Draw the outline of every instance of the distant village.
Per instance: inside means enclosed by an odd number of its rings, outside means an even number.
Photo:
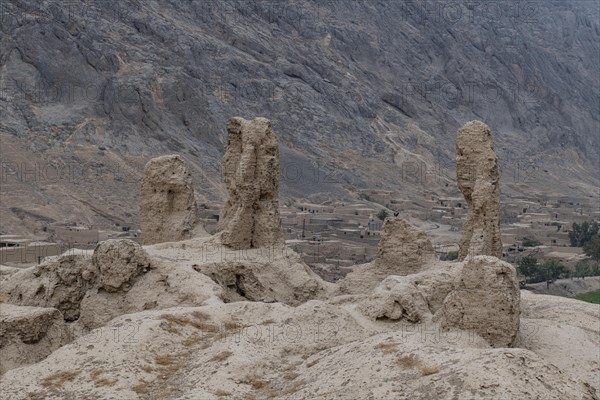
[[[456,251],[462,225],[467,214],[467,205],[462,197],[451,198],[439,197],[432,193],[427,200],[418,202],[404,199],[396,192],[381,190],[363,190],[355,202],[333,201],[317,204],[304,201],[288,202],[280,207],[282,227],[287,244],[299,254],[318,274],[331,281],[335,281],[351,271],[353,265],[370,262],[375,256],[384,217],[397,215],[421,226],[432,240],[436,252],[435,257],[444,258]],[[585,257],[581,247],[570,247],[568,232],[574,222],[600,221],[600,211],[592,200],[573,199],[562,197],[541,200],[533,198],[506,198],[501,200],[502,214],[501,229],[505,260],[515,264],[524,256],[533,255],[538,259],[555,258],[568,267]],[[7,235],[0,236],[0,264],[26,267],[40,262],[46,257],[54,256],[70,251],[93,249],[98,242],[113,238],[127,238],[139,242],[140,231],[138,223],[129,225],[120,225],[111,230],[102,230],[80,225],[51,225],[46,228],[47,235],[42,237]],[[216,231],[221,204],[201,204],[199,214],[205,229],[211,234]]]

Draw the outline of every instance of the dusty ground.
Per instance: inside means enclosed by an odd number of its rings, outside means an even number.
[[[473,332],[441,330],[438,324],[427,318],[415,323],[405,319],[373,319],[364,314],[359,306],[366,295],[335,296],[336,286],[322,282],[287,248],[279,248],[270,253],[230,251],[215,245],[214,238],[200,238],[187,241],[144,246],[152,262],[160,266],[133,280],[129,293],[111,293],[127,304],[134,290],[138,304],[157,299],[157,290],[167,290],[170,299],[152,309],[124,314],[88,332],[76,331],[70,322],[72,342],[32,364],[8,371],[1,377],[0,394],[3,399],[258,399],[464,399],[597,399],[600,367],[597,351],[600,342],[600,322],[598,306],[564,298],[522,292],[521,328],[515,348],[494,348]],[[225,271],[232,262],[247,267],[228,289],[225,275],[218,275],[219,286],[198,271],[209,266],[222,265]],[[178,301],[175,292],[188,286],[192,280],[196,286],[193,292],[207,295],[180,299],[185,306],[172,306]],[[247,295],[261,293],[272,296],[270,300],[250,301],[242,296],[244,288]],[[295,289],[307,298],[292,296]],[[7,272],[5,280],[16,274]]]

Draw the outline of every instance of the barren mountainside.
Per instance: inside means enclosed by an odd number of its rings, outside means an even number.
[[[597,192],[599,172],[599,87],[600,6],[594,1],[510,2],[299,1],[289,2],[265,1],[47,1],[9,0],[1,4],[0,98],[3,174],[2,219],[12,222],[31,212],[53,220],[67,219],[73,212],[113,221],[131,221],[137,214],[139,183],[144,163],[153,155],[180,153],[193,167],[197,192],[210,199],[223,200],[221,160],[226,140],[226,122],[231,116],[269,118],[280,139],[283,196],[298,196],[327,191],[345,195],[357,188],[401,189],[409,197],[422,196],[423,189],[454,192],[454,131],[466,122],[477,118],[492,127],[505,193],[522,193],[524,183],[529,193],[550,192],[587,197]],[[61,205],[69,204],[71,213],[62,212]],[[47,165],[63,164],[59,172]],[[36,173],[35,162],[45,167]]]

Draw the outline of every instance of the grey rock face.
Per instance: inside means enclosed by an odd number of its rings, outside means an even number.
[[[231,115],[269,115],[283,145],[281,153],[303,171],[300,178],[283,180],[283,193],[299,194],[336,189],[347,183],[360,187],[376,181],[387,187],[397,186],[406,151],[422,155],[432,164],[449,165],[453,157],[453,137],[447,134],[469,119],[482,119],[495,128],[500,159],[515,163],[533,157],[536,166],[591,185],[590,176],[598,177],[597,165],[590,161],[599,159],[597,93],[600,86],[598,49],[599,11],[593,1],[506,3],[499,17],[481,2],[454,1],[452,17],[434,4],[325,1],[294,2],[248,1],[237,2],[160,0],[150,4],[134,0],[74,2],[3,1],[0,48],[1,131],[28,141],[36,149],[78,144],[103,146],[119,154],[187,152],[191,161],[202,167],[210,178],[196,185],[214,190],[225,140],[224,126]],[[586,172],[569,170],[571,151],[580,156]],[[350,149],[356,154],[351,163],[338,161],[340,152]],[[374,170],[348,167],[367,164],[380,167]],[[544,174],[530,184],[544,185]]]

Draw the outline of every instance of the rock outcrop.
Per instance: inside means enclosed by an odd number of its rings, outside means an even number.
[[[177,155],[168,155],[152,159],[145,165],[140,197],[140,216],[141,238],[143,244],[150,244],[188,239],[197,234],[206,234],[198,224],[197,211],[191,174],[182,158]]]
[[[93,272],[96,277],[97,287],[109,292],[116,292],[120,290],[128,290],[131,286],[134,278],[148,271],[151,266],[151,262],[146,252],[138,245],[134,242],[129,240],[108,240],[98,244],[91,258],[91,263],[94,269]]]
[[[227,125],[228,141],[223,163],[225,183],[230,196],[222,211],[218,229],[222,231],[221,240],[224,245],[237,249],[257,248],[272,245],[282,240],[282,235],[279,211],[279,184],[280,166],[278,145],[269,120],[260,118],[249,121],[239,118],[231,118]]]
[[[26,307],[2,303],[0,307],[0,374],[4,373],[8,370],[40,361],[57,349],[69,342],[70,336],[62,315],[56,308]]]
[[[433,246],[425,233],[402,219],[398,218],[387,218],[384,223],[381,230],[381,234],[374,265],[379,271],[395,275],[410,275],[421,271],[426,264],[435,258],[435,254]]]
[[[447,329],[458,329],[477,333],[494,347],[509,347],[514,343],[519,329],[520,307],[520,292],[515,270],[513,266],[492,256],[475,256],[464,263],[458,288],[448,294],[443,303],[442,326]]]
[[[0,289],[7,297],[8,302],[24,306],[47,307],[55,308],[62,312],[65,321],[74,321],[78,319],[80,314],[80,303],[87,290],[92,286],[92,281],[97,278],[89,256],[78,254],[67,254],[58,257],[56,260],[44,263],[38,266],[32,267],[13,274],[5,281]]]
[[[456,144],[456,162],[457,184],[469,207],[469,212],[463,227],[463,233],[459,245],[459,259],[463,260],[468,256],[487,255],[502,258],[502,246],[500,232],[500,206],[499,173],[497,157],[493,149],[493,142],[490,128],[482,122],[476,121],[470,121],[458,130]]]

